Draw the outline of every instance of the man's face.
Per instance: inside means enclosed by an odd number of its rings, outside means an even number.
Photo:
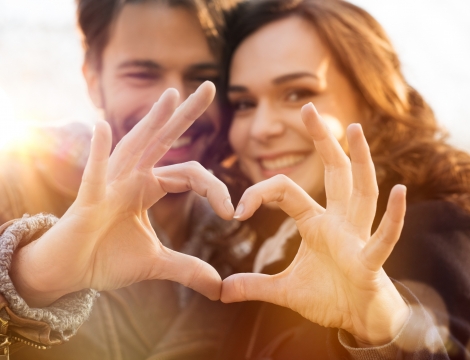
[[[125,5],[111,30],[109,41],[103,52],[101,71],[97,71],[86,65],[85,72],[91,95],[96,105],[104,109],[105,117],[112,127],[114,145],[144,117],[167,88],[175,88],[179,91],[182,101],[195,91],[198,86],[206,80],[215,81],[219,75],[219,69],[215,57],[211,52],[206,38],[197,18],[182,6],[172,8],[151,2],[145,2],[141,4],[131,4]],[[200,161],[207,146],[213,139],[219,127],[219,110],[215,102],[173,146],[156,166],[162,166],[194,160]]]

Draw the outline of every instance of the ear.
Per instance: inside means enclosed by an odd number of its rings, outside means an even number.
[[[82,67],[82,72],[86,81],[89,95],[92,101],[97,108],[103,109],[104,102],[102,98],[101,85],[101,80],[100,71],[97,65],[90,62],[90,60],[85,60]]]

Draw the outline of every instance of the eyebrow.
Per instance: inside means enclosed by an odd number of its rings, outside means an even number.
[[[220,68],[218,64],[214,63],[202,63],[198,64],[190,65],[189,70],[192,71],[211,70],[220,70]]]
[[[300,72],[296,73],[288,74],[275,78],[272,82],[273,84],[278,85],[287,82],[295,80],[300,78],[307,77],[319,80],[319,78],[317,75],[307,72]],[[228,92],[239,93],[248,92],[248,88],[244,86],[240,85],[233,85],[228,88]]]
[[[131,67],[138,67],[145,68],[151,70],[159,70],[163,68],[160,64],[151,60],[132,60],[124,62],[118,66],[119,69],[123,69]]]
[[[119,69],[122,69],[136,67],[144,68],[148,70],[161,70],[165,68],[158,63],[152,60],[130,60],[123,63],[119,65]],[[215,63],[202,63],[191,65],[188,70],[189,71],[215,70],[219,70],[219,66]]]
[[[296,73],[288,74],[275,78],[272,82],[277,85],[280,84],[294,80],[305,77],[313,78],[317,80],[319,80],[318,76],[314,74],[307,72],[300,72]]]
[[[248,88],[244,86],[236,85],[232,86],[230,86],[227,91],[230,92],[237,92],[241,93],[249,91],[248,90]]]

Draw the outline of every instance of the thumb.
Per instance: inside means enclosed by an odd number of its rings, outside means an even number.
[[[282,289],[279,283],[279,275],[269,276],[271,275],[248,273],[231,275],[224,280],[222,285],[221,302],[228,303],[254,300],[268,302],[278,305],[285,306],[285,302],[278,289]]]
[[[157,279],[175,281],[200,293],[210,299],[215,301],[220,299],[222,281],[220,275],[212,266],[196,257],[180,253],[167,248],[163,247],[164,252],[164,256],[158,259],[159,266],[155,269],[156,271],[152,278]]]

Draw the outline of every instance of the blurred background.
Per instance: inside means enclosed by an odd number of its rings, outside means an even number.
[[[75,0],[0,0],[0,144],[11,140],[30,124],[61,124],[72,121],[79,121],[91,124],[100,116],[88,98],[84,81],[81,74],[82,53],[79,34],[75,26]],[[368,10],[385,27],[400,55],[405,73],[410,84],[419,90],[434,109],[441,123],[450,132],[452,144],[470,151],[470,20],[470,0],[396,0],[392,1],[378,0],[353,0],[352,2]]]

